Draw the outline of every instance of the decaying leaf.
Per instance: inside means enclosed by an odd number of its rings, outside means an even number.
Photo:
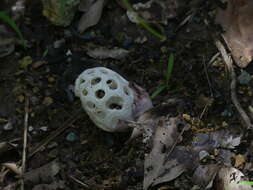
[[[87,0],[83,0],[80,2],[79,9],[79,10],[84,12],[84,13],[81,18],[78,25],[78,30],[79,32],[83,32],[88,28],[97,24],[102,14],[103,9],[104,5],[104,0],[91,0],[85,1]]]
[[[214,190],[232,190],[230,189],[237,190],[253,190],[253,189],[250,184],[247,183],[247,178],[245,178],[243,173],[239,170],[235,168],[231,167],[229,167],[223,166],[219,171],[214,181]]]
[[[54,181],[53,183],[49,184],[41,184],[34,186],[32,190],[55,190],[64,189],[65,187],[64,181]]]
[[[245,67],[252,61],[253,55],[253,26],[251,23],[253,19],[253,1],[247,0],[226,0],[227,4],[227,8],[223,10],[219,9],[216,16],[216,22],[222,26],[225,31],[223,35],[225,40],[227,44],[231,50],[233,57],[239,67]]]
[[[194,166],[193,156],[191,154],[185,147],[180,146],[174,147],[176,143],[181,140],[181,136],[178,132],[178,125],[182,125],[180,117],[160,117],[159,121],[153,136],[150,140],[151,142],[147,143],[147,149],[151,149],[150,153],[146,155],[145,160],[144,185],[143,183],[144,189],[148,189],[150,187],[161,183],[170,181],[176,178],[184,172],[189,165]]]
[[[213,132],[207,133],[209,134],[201,133],[196,135],[196,137],[192,143],[192,147],[193,147],[195,151],[207,150],[213,150],[214,148],[218,148],[233,149],[240,144],[242,136],[242,133],[237,133],[239,132],[235,129],[232,128],[228,130],[220,130]]]
[[[130,124],[134,129],[130,138],[130,141],[137,137],[141,135],[145,136],[144,137],[143,141],[145,142],[149,140],[149,139],[153,134],[157,125],[157,123],[162,116],[176,116],[177,114],[177,109],[184,106],[184,101],[183,101],[179,99],[169,99],[167,102],[150,109],[138,117],[136,123],[132,123]]]
[[[150,0],[144,3],[140,2],[132,5],[134,12],[131,10],[127,10],[127,15],[130,21],[136,23],[140,22],[139,21],[136,17],[136,13],[144,19],[148,23],[156,23],[167,24],[167,22],[168,18],[172,18],[176,16],[177,14],[176,10],[177,12],[178,5],[177,0]]]
[[[25,173],[24,176],[24,180],[25,182],[29,182],[33,184],[44,183],[52,183],[50,182],[54,181],[54,176],[59,172],[60,168],[59,163],[55,161],[53,161],[41,167],[30,171]]]
[[[103,59],[110,58],[117,59],[119,60],[124,58],[128,55],[129,51],[122,48],[118,48],[116,47],[112,49],[101,48],[97,48],[92,50],[88,50],[87,54],[92,57],[94,58]]]
[[[79,3],[79,0],[59,0],[42,0],[43,8],[43,15],[54,24],[56,25],[63,26],[68,26],[74,18],[75,12]]]
[[[193,179],[192,179],[194,183],[199,185],[199,186],[203,188],[213,185],[211,184],[217,173],[219,169],[219,166],[216,164],[210,164],[208,165],[199,165],[196,170],[195,170],[193,175]]]

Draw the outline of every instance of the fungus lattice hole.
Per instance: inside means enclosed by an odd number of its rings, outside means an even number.
[[[120,105],[116,103],[111,103],[109,106],[110,110],[111,109],[121,110],[122,109],[122,105]]]
[[[104,74],[108,74],[108,71],[104,70],[100,70],[100,72]]]
[[[120,97],[111,97],[107,102],[106,104],[109,109],[116,110],[121,110],[123,107],[123,99]]]
[[[95,93],[95,94],[97,98],[102,99],[105,95],[105,91],[100,89],[101,90],[97,90]]]
[[[85,96],[87,96],[88,92],[86,89],[83,89],[82,94]]]
[[[94,109],[96,107],[94,103],[89,101],[88,103],[87,101],[87,107],[91,109]]]
[[[101,80],[101,78],[99,77],[95,77],[97,78],[93,78],[91,81],[91,84],[94,85],[98,84]]]
[[[85,82],[85,80],[81,78],[80,80],[80,84],[86,83]]]
[[[106,82],[110,89],[115,90],[113,89],[117,89],[117,84],[114,80],[110,79],[111,80],[107,80]]]
[[[125,94],[128,95],[130,95],[129,90],[126,86],[123,88]]]

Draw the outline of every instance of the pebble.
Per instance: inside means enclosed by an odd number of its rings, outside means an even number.
[[[199,152],[199,159],[201,160],[210,155],[209,154],[207,151],[203,150]]]
[[[42,126],[44,127],[40,127],[40,130],[45,132],[49,129],[48,128],[47,126]]]
[[[52,104],[53,103],[53,99],[50,97],[45,97],[42,103],[44,105],[48,106]]]
[[[73,132],[71,132],[66,136],[66,140],[70,142],[73,142],[77,140],[78,138],[78,136]]]
[[[244,85],[249,83],[251,81],[252,77],[250,74],[245,71],[242,70],[241,74],[238,76],[238,80],[240,84]]]
[[[13,128],[13,124],[9,121],[8,123],[3,126],[3,129],[7,131],[14,129]]]

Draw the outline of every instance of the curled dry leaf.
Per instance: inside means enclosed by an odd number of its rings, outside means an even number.
[[[227,8],[223,10],[224,9],[219,9],[216,16],[216,22],[222,26],[225,31],[223,35],[225,40],[227,44],[231,50],[233,57],[239,67],[245,67],[252,61],[253,55],[253,25],[251,24],[253,19],[253,1],[247,0],[227,0]]]
[[[20,176],[21,174],[21,167],[20,167],[15,163],[4,163],[1,165],[9,169],[13,172]]]
[[[105,59],[110,58],[117,59],[119,60],[124,58],[128,55],[129,51],[122,48],[118,48],[116,47],[112,49],[101,48],[97,48],[92,50],[88,50],[87,54],[91,57],[101,59]]]
[[[79,32],[83,32],[88,28],[97,24],[102,14],[103,9],[105,0],[82,0],[79,5],[79,10],[84,12],[84,13],[81,18],[78,25],[78,30]]]

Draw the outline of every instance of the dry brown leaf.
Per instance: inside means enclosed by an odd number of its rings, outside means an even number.
[[[96,0],[94,3],[94,0],[91,4],[91,1],[87,1],[90,3],[88,3],[84,0],[82,1],[81,1],[79,6],[79,10],[85,10],[85,12],[82,16],[79,22],[78,26],[78,30],[79,32],[83,32],[88,28],[97,24],[101,17],[104,5],[104,0]]]
[[[253,1],[249,0],[227,0],[227,7],[225,10],[219,9],[216,16],[216,22],[222,26],[225,31],[223,35],[225,40],[227,44],[231,50],[234,60],[235,58],[236,64],[240,67],[245,67],[252,61],[253,55],[253,25],[251,24],[253,19]]]

